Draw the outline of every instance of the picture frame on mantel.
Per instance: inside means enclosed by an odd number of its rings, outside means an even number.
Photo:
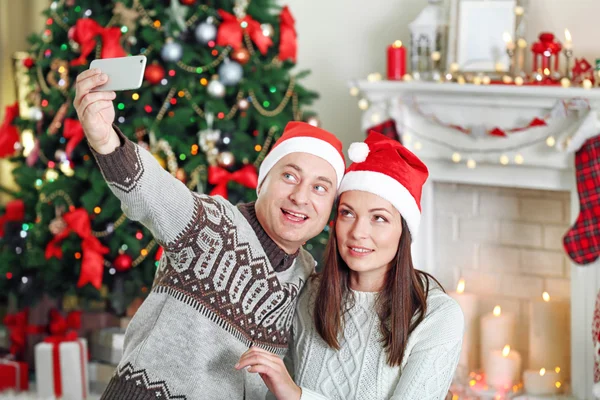
[[[506,44],[503,37],[505,33],[510,33],[512,40],[521,35],[524,28],[524,9],[522,5],[523,1],[515,0],[450,0],[449,9],[449,20],[447,69],[452,70],[451,64],[457,64],[459,72],[466,73],[493,75],[501,75],[510,71],[510,60],[506,51]]]

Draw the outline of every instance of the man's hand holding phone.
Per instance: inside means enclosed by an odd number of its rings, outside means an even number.
[[[98,69],[89,69],[78,75],[76,83],[76,95],[74,101],[74,105],[86,136],[88,142],[92,148],[101,154],[108,154],[115,150],[120,144],[120,140],[117,134],[112,127],[115,117],[115,110],[112,100],[116,98],[116,93],[112,91],[102,91],[92,92],[93,89],[106,83],[109,77]]]

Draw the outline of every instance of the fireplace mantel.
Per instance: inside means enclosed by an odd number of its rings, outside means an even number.
[[[405,144],[429,165],[430,177],[422,196],[422,228],[413,248],[414,263],[435,274],[437,265],[435,257],[435,214],[433,182],[449,182],[469,184],[567,191],[571,192],[571,221],[575,220],[579,212],[579,201],[577,192],[573,157],[574,151],[590,134],[590,125],[600,133],[600,125],[595,118],[600,107],[600,89],[570,88],[539,86],[483,85],[419,82],[377,81],[352,81],[348,86],[359,89],[361,98],[368,100],[369,106],[362,114],[362,131],[392,117]],[[594,305],[600,285],[600,259],[593,264],[583,267],[572,264],[571,269],[571,380],[573,396],[578,399],[592,399],[594,356],[591,334]],[[583,98],[590,107],[558,117],[555,113],[545,126],[530,128],[501,138],[482,133],[481,127],[506,129],[526,126],[533,118],[546,116],[559,103]],[[479,129],[480,135],[466,134],[448,126],[451,125]],[[475,160],[475,168],[467,167],[467,159]],[[553,147],[546,143],[549,136],[557,143]],[[460,163],[451,159],[457,152],[461,157]]]

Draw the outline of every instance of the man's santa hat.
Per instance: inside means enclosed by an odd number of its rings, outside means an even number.
[[[417,236],[421,215],[421,201],[422,187],[428,177],[428,170],[424,163],[398,141],[389,138],[375,131],[371,131],[365,142],[352,143],[348,151],[348,156],[353,162],[347,169],[338,192],[340,194],[346,191],[356,190],[369,192],[379,196],[388,201],[398,210],[407,223],[413,242]]]
[[[320,157],[329,163],[335,171],[337,176],[336,188],[338,189],[344,174],[345,164],[341,141],[333,134],[327,131],[304,122],[290,122],[286,126],[282,135],[277,141],[263,161],[259,169],[258,184],[258,189],[269,172],[277,162],[290,153],[301,152],[311,154]]]

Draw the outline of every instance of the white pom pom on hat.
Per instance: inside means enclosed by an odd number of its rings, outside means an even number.
[[[355,142],[350,145],[348,151],[348,155],[351,161],[357,163],[361,163],[365,161],[370,151],[368,144],[361,142]]]

